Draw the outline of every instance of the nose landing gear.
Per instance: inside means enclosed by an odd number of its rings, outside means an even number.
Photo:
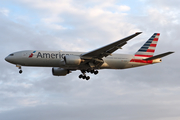
[[[22,65],[16,65],[16,68],[17,66],[20,70],[19,71],[20,74],[23,72],[21,66]]]
[[[19,70],[20,75],[23,71],[21,70]]]

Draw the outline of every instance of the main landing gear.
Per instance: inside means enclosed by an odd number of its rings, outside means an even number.
[[[20,70],[19,71],[20,74],[23,72],[21,66],[20,65],[16,65],[16,68],[17,66]]]
[[[81,69],[82,74],[79,75],[80,80],[81,78],[84,79],[89,80],[90,78],[90,76],[86,76],[86,72],[88,72],[89,74],[89,71],[92,75],[94,73],[96,76],[98,73],[97,69],[96,71],[92,70],[86,70],[88,71],[82,70]]]
[[[85,72],[84,74],[80,74],[79,76],[80,80],[81,78],[84,79],[89,80],[91,78],[88,76],[86,76]]]

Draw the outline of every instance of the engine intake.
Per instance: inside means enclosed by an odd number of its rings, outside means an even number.
[[[53,67],[52,70],[52,74],[55,76],[64,76],[70,73],[70,71],[69,70],[57,67]]]
[[[68,65],[81,65],[79,64],[83,61],[82,60],[79,56],[70,55],[66,55],[64,58],[65,64]]]

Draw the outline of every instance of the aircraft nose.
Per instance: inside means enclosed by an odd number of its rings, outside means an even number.
[[[8,62],[9,62],[9,58],[8,56],[4,59]]]

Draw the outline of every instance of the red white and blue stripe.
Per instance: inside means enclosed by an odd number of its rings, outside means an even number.
[[[141,58],[145,58],[152,57],[154,55],[155,49],[157,45],[158,40],[160,35],[160,33],[154,33],[148,40],[135,54],[133,60],[132,58],[130,62],[141,63],[146,63],[150,64],[154,61],[150,60],[144,60]]]
[[[136,52],[135,56],[138,57],[152,57],[154,55],[155,49],[157,45],[158,40],[160,35],[160,33],[155,33],[150,37],[152,38],[148,39],[148,41]]]

